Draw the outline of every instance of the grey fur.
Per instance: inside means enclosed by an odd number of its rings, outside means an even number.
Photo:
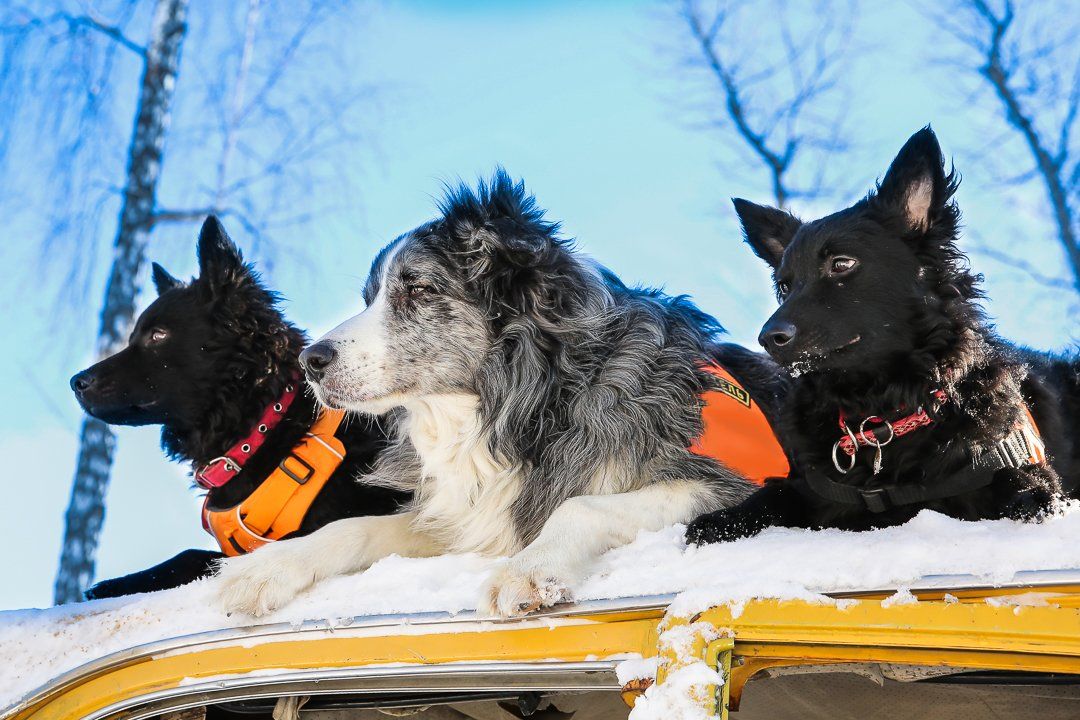
[[[687,448],[702,431],[700,395],[714,386],[714,378],[702,368],[715,358],[721,326],[684,297],[672,297],[655,290],[626,287],[615,275],[577,254],[519,184],[500,171],[474,192],[465,186],[449,190],[440,207],[443,216],[398,238],[376,258],[364,291],[369,304],[383,291],[387,304],[385,323],[386,354],[380,366],[380,392],[413,395],[453,392],[475,393],[494,458],[521,471],[523,482],[511,509],[516,533],[522,547],[534,538],[555,509],[570,497],[598,492],[627,492],[649,484],[675,480],[699,482],[708,491],[702,512],[732,505],[745,498],[753,487],[716,461],[693,454]],[[408,489],[420,487],[420,463],[406,436],[382,455],[368,482]]]

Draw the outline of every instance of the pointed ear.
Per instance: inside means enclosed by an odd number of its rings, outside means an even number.
[[[921,231],[928,229],[953,193],[952,176],[946,176],[943,156],[935,132],[928,126],[911,136],[899,152],[879,185],[873,202],[885,210],[901,215],[912,230]]]
[[[235,280],[238,275],[246,272],[242,254],[229,237],[218,219],[214,216],[209,216],[204,223],[200,232],[197,249],[200,271],[200,279],[208,281],[213,287],[223,286]]]
[[[759,205],[740,198],[734,198],[732,202],[741,221],[744,232],[745,240],[759,257],[774,268],[779,266],[784,251],[802,223],[790,213],[776,208]]]
[[[155,262],[152,265],[152,280],[159,296],[163,294],[169,290],[183,286],[183,282],[174,277],[159,264]]]

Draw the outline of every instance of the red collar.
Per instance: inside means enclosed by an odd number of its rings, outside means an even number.
[[[198,484],[207,489],[222,487],[240,472],[248,459],[257,452],[265,440],[266,436],[280,421],[286,414],[296,395],[296,378],[290,384],[286,385],[284,392],[278,399],[267,406],[254,428],[244,437],[226,451],[223,455],[216,458],[196,470],[195,479]]]
[[[893,440],[933,423],[932,419],[922,406],[915,412],[890,422],[879,416],[873,415],[864,419],[860,424],[857,432],[853,432],[848,425],[845,413],[841,410],[839,418],[839,425],[844,435],[835,443],[833,451],[835,464],[841,469],[836,457],[836,450],[840,449],[848,456],[854,458],[859,446],[880,448]],[[931,391],[931,396],[939,403],[944,403],[948,397],[940,389]]]

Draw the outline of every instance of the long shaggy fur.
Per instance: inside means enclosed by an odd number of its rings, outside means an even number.
[[[479,410],[494,454],[522,467],[521,491],[513,507],[513,518],[522,543],[530,542],[556,507],[571,496],[594,492],[610,483],[609,491],[626,491],[646,482],[692,478],[716,482],[718,503],[730,504],[742,487],[717,463],[686,452],[692,440],[702,432],[699,395],[713,386],[713,376],[701,369],[722,327],[683,296],[671,297],[656,290],[626,287],[613,273],[582,260],[558,234],[558,224],[546,222],[522,184],[514,184],[506,174],[498,173],[490,185],[482,183],[475,193],[463,185],[442,202],[444,232],[453,240],[444,257],[458,266],[491,322],[493,342],[476,376]],[[454,245],[466,246],[465,253],[454,253]]]
[[[926,129],[911,137],[878,187],[856,205],[814,222],[803,223],[784,212],[736,200],[751,248],[772,266],[782,305],[762,330],[761,339],[774,358],[797,373],[781,423],[782,433],[792,443],[796,466],[790,481],[770,484],[741,506],[696,520],[687,533],[696,542],[730,539],[754,533],[770,525],[862,529],[904,522],[924,507],[966,519],[1009,517],[1031,519],[1046,511],[1063,486],[1075,486],[1076,454],[1068,427],[1076,428],[1076,395],[1067,378],[1075,375],[1075,362],[1045,354],[1022,354],[996,336],[980,305],[979,279],[957,246],[960,212],[953,198],[959,181],[955,172],[947,173],[934,133]],[[970,466],[1021,423],[1030,405],[1053,463],[997,470],[986,487],[944,499],[894,507],[880,513],[825,500],[806,485],[806,473],[820,472],[832,481],[866,489],[911,484],[931,488]],[[830,453],[839,436],[838,417],[844,414],[857,432],[861,419],[879,415],[894,420],[922,406],[933,417],[933,424],[886,445],[880,474],[873,474],[873,448],[859,450],[857,463],[847,475],[835,470]],[[937,389],[944,393],[944,402],[934,399]]]
[[[365,288],[366,310],[327,334],[301,356],[320,401],[353,411],[393,411],[399,440],[380,456],[367,482],[415,491],[406,526],[393,541],[371,545],[373,523],[354,522],[304,538],[263,563],[255,556],[226,563],[222,596],[228,608],[260,613],[272,609],[322,576],[363,569],[387,552],[433,553],[449,550],[514,555],[492,580],[480,606],[510,615],[563,600],[602,551],[631,540],[638,531],[686,521],[701,511],[731,505],[746,497],[753,486],[717,461],[687,449],[702,432],[702,394],[717,387],[704,365],[721,362],[766,409],[774,407],[785,382],[777,367],[764,357],[716,342],[722,328],[685,298],[627,286],[607,270],[578,255],[520,185],[500,170],[489,183],[448,190],[439,218],[404,234],[376,257]],[[300,555],[331,558],[313,569]],[[362,542],[360,550],[341,547],[342,542]]]
[[[287,385],[296,384],[299,391],[286,415],[267,435],[263,446],[227,484],[207,492],[212,508],[232,508],[249,496],[308,431],[317,416],[318,404],[302,385],[298,356],[307,340],[303,332],[286,320],[278,306],[279,296],[265,287],[255,269],[245,261],[215,218],[209,218],[203,228],[198,245],[200,275],[189,283],[180,282],[155,263],[152,277],[160,296],[139,317],[128,347],[77,375],[72,383],[86,411],[110,423],[125,425],[161,424],[161,446],[172,459],[191,463],[195,469],[220,456],[251,430],[267,406],[282,395]],[[306,514],[295,535],[304,535],[337,519],[364,514],[392,513],[409,499],[408,493],[354,483],[352,478],[369,470],[377,452],[387,444],[386,432],[374,418],[354,417],[337,432],[347,455]],[[153,568],[97,584],[87,595],[97,598],[164,589],[208,575],[222,553],[190,549]],[[166,338],[155,345],[152,335],[165,332]]]

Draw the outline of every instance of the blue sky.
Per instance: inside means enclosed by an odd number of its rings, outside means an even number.
[[[775,304],[765,267],[743,247],[728,197],[769,201],[767,177],[726,150],[713,131],[700,130],[688,84],[681,78],[670,48],[678,43],[678,27],[653,3],[623,2],[489,3],[410,2],[376,7],[364,26],[341,40],[360,61],[356,75],[382,88],[364,132],[372,139],[344,150],[355,168],[356,216],[346,228],[312,226],[302,240],[310,245],[310,268],[278,260],[268,278],[286,297],[288,315],[316,335],[359,308],[362,278],[374,253],[393,236],[431,217],[442,182],[488,174],[498,163],[523,179],[582,249],[630,280],[692,294],[703,308],[717,316],[737,341],[750,344]],[[5,351],[0,358],[6,411],[0,419],[0,448],[10,470],[8,500],[0,505],[0,560],[9,568],[0,590],[0,608],[48,605],[73,466],[79,411],[67,388],[67,377],[87,364],[104,275],[102,268],[84,310],[58,309],[41,289],[54,285],[35,260],[34,223],[9,225],[10,237],[26,240],[2,249],[10,278],[0,285],[0,315]],[[949,94],[955,71],[929,58],[938,41],[910,6],[901,2],[865,4],[854,42],[861,49],[846,74],[854,149],[834,163],[847,193],[794,207],[809,217],[850,202],[872,184],[910,133],[931,121],[965,176],[959,197],[969,227],[992,238],[1010,237],[1009,244],[1052,273],[1064,262],[1052,243],[1039,188],[999,188],[977,161],[997,112]],[[119,446],[98,565],[99,578],[147,567],[186,547],[210,547],[198,521],[198,498],[188,485],[185,468],[163,460],[155,428],[119,429]],[[1037,347],[1061,349],[1079,338],[1064,295],[1033,287],[1018,270],[975,257],[993,299],[989,307],[1005,336]],[[195,227],[170,230],[168,243],[150,252],[178,276],[193,273]],[[199,180],[168,175],[172,189]],[[75,324],[56,319],[59,312],[86,319]],[[234,238],[244,247],[249,240],[234,226]]]

